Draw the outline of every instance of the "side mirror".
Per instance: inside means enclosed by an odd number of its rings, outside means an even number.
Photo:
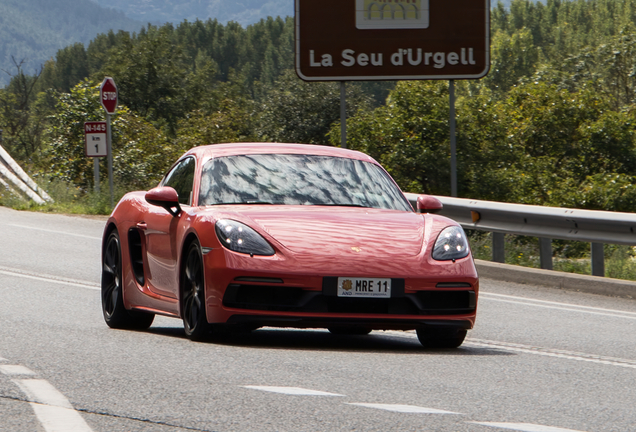
[[[418,213],[438,213],[443,209],[443,205],[440,200],[432,196],[428,195],[420,195],[417,200],[417,207]]]
[[[174,217],[178,216],[182,212],[179,202],[178,194],[174,188],[170,187],[158,187],[146,192],[145,199],[149,204],[161,207],[165,209]]]

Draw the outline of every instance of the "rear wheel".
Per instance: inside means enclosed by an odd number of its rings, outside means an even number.
[[[126,310],[123,301],[123,289],[122,268],[121,247],[117,230],[114,230],[109,234],[103,256],[101,285],[102,301],[102,310],[105,321],[109,327],[121,329],[135,329],[140,330],[147,329],[152,323],[154,319],[154,314]]]
[[[185,333],[192,341],[201,341],[206,339],[209,335],[212,326],[207,322],[205,306],[205,297],[203,263],[199,243],[195,241],[189,246],[181,279],[181,286],[182,294],[181,298],[182,316]]]
[[[425,348],[457,348],[462,345],[467,334],[467,331],[463,329],[457,329],[453,328],[447,329],[436,329],[425,328],[421,329],[417,329],[417,335],[420,342]]]

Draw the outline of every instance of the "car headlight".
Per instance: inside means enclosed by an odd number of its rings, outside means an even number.
[[[434,246],[432,255],[433,259],[440,261],[449,260],[456,260],[468,256],[469,252],[468,242],[464,231],[461,227],[457,226],[446,227],[439,235]]]
[[[233,251],[246,254],[255,255],[271,256],[275,254],[274,250],[266,240],[254,230],[248,226],[239,222],[232,220],[223,219],[216,222],[215,228],[218,237],[223,246]]]

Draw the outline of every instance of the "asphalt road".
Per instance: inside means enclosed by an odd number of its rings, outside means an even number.
[[[424,350],[413,333],[375,332],[368,336],[335,336],[323,331],[261,329],[249,335],[226,337],[200,344],[186,340],[179,320],[159,317],[147,332],[115,331],[105,325],[101,315],[99,289],[101,236],[104,220],[18,212],[0,207],[0,431],[420,431],[479,432],[512,430],[534,432],[587,431],[636,431],[636,301],[483,280],[477,324],[460,350]]]

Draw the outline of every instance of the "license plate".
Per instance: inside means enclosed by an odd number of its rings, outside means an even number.
[[[338,297],[363,298],[391,298],[391,279],[369,278],[350,278],[342,277],[338,279]]]

